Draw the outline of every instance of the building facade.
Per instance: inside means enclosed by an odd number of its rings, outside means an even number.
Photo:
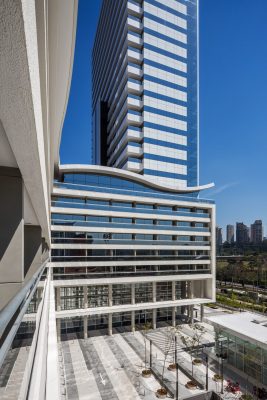
[[[251,231],[250,229],[251,234],[250,238],[251,242],[257,244],[262,243],[263,237],[263,229],[262,220],[254,220],[256,221],[252,224],[251,225]]]
[[[59,375],[57,370],[56,351],[47,345],[52,329],[48,318],[49,291],[48,287],[49,253],[51,241],[50,205],[54,174],[59,162],[59,148],[61,133],[69,92],[75,44],[77,11],[78,5],[77,1],[31,0],[27,1],[19,0],[14,1],[2,0],[0,4],[0,51],[1,55],[0,72],[0,203],[0,399],[60,399]],[[50,349],[55,360],[50,360]],[[49,372],[54,377],[50,379]]]
[[[229,224],[228,224],[226,228],[226,239],[229,244],[235,243],[234,242],[234,226]]]
[[[150,0],[104,0],[97,30],[93,52],[93,163],[133,171],[144,176],[152,182],[156,182],[169,187],[191,187],[198,186],[198,1]]]
[[[53,189],[52,208],[52,254],[53,282],[56,292],[56,314],[59,337],[68,333],[75,332],[86,337],[96,330],[111,334],[118,329],[141,329],[147,321],[156,329],[163,321],[175,325],[177,320],[185,317],[193,318],[193,305],[214,301],[215,267],[215,247],[214,206],[213,202],[197,198],[197,194],[185,190],[175,191],[162,186],[153,184],[145,178],[131,172],[106,167],[65,165],[60,167],[60,176]]]
[[[249,228],[242,222],[237,222],[236,225],[236,243],[239,244],[245,244],[249,243]]]

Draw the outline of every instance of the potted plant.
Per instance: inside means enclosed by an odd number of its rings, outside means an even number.
[[[165,388],[161,387],[160,389],[157,389],[156,394],[157,398],[161,399],[165,399],[167,396],[167,390]]]
[[[142,375],[144,378],[148,378],[151,377],[151,373],[152,375],[150,368],[147,367],[147,335],[149,331],[151,328],[151,324],[147,322],[147,323],[144,324],[143,328],[143,332],[142,332],[144,337],[145,353],[145,365],[143,370],[142,371]]]
[[[214,374],[213,379],[215,382],[218,382],[222,380],[222,376],[219,374]]]
[[[193,380],[191,380],[187,382],[185,386],[186,386],[187,389],[191,390],[195,390],[197,387],[197,383]]]

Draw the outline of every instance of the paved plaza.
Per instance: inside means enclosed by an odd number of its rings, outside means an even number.
[[[111,336],[104,335],[92,337],[85,339],[78,339],[75,334],[69,334],[68,340],[62,341],[59,347],[63,362],[62,373],[64,370],[65,389],[62,393],[64,398],[71,400],[77,399],[100,400],[125,400],[144,399],[149,400],[156,399],[156,391],[160,386],[159,380],[162,370],[169,327],[164,327],[156,330],[151,330],[148,334],[148,339],[152,339],[152,365],[157,377],[143,378],[141,372],[144,367],[145,346],[143,333],[139,331],[134,333],[117,331]],[[183,348],[182,342],[178,340],[178,363],[180,367],[179,372],[179,399],[185,399],[196,395],[205,393],[206,375],[206,368],[204,364],[194,368],[194,377],[203,385],[203,389],[190,390],[185,387],[191,372],[191,357]],[[218,365],[211,360],[208,372],[209,390],[219,393],[221,389],[221,384],[213,381],[214,372],[218,372]],[[169,391],[169,399],[175,394],[175,372],[168,371],[166,367],[164,378]],[[205,323],[206,332],[202,340],[203,344],[213,343],[214,339],[212,328]],[[174,345],[168,351],[166,366],[173,362]],[[238,396],[225,392],[223,398],[237,398]],[[183,334],[191,335],[190,327],[183,327]],[[147,359],[149,362],[149,342],[147,342]],[[229,378],[226,373],[225,379]]]

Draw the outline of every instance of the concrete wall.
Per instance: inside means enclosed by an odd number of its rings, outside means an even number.
[[[24,279],[22,266],[24,262],[24,250],[23,246],[24,232],[23,209],[23,182],[19,170],[15,168],[10,168],[0,167],[0,185],[1,189],[0,204],[0,282],[8,282],[13,283],[20,282]]]

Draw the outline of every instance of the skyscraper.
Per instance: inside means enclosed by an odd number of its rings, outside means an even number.
[[[256,221],[252,224],[251,225],[251,235],[250,239],[252,243],[261,243],[263,239],[263,229],[262,220],[254,220]]]
[[[237,222],[236,225],[236,243],[239,244],[244,244],[249,243],[249,229],[242,221],[241,223]]]
[[[148,0],[141,1],[113,0],[104,0],[93,49],[93,161],[97,164],[129,170],[145,176],[148,180],[171,187],[188,187],[198,185],[198,1]]]
[[[234,226],[229,224],[228,224],[226,228],[226,237],[227,235],[226,239],[229,244],[235,243],[234,242]]]

